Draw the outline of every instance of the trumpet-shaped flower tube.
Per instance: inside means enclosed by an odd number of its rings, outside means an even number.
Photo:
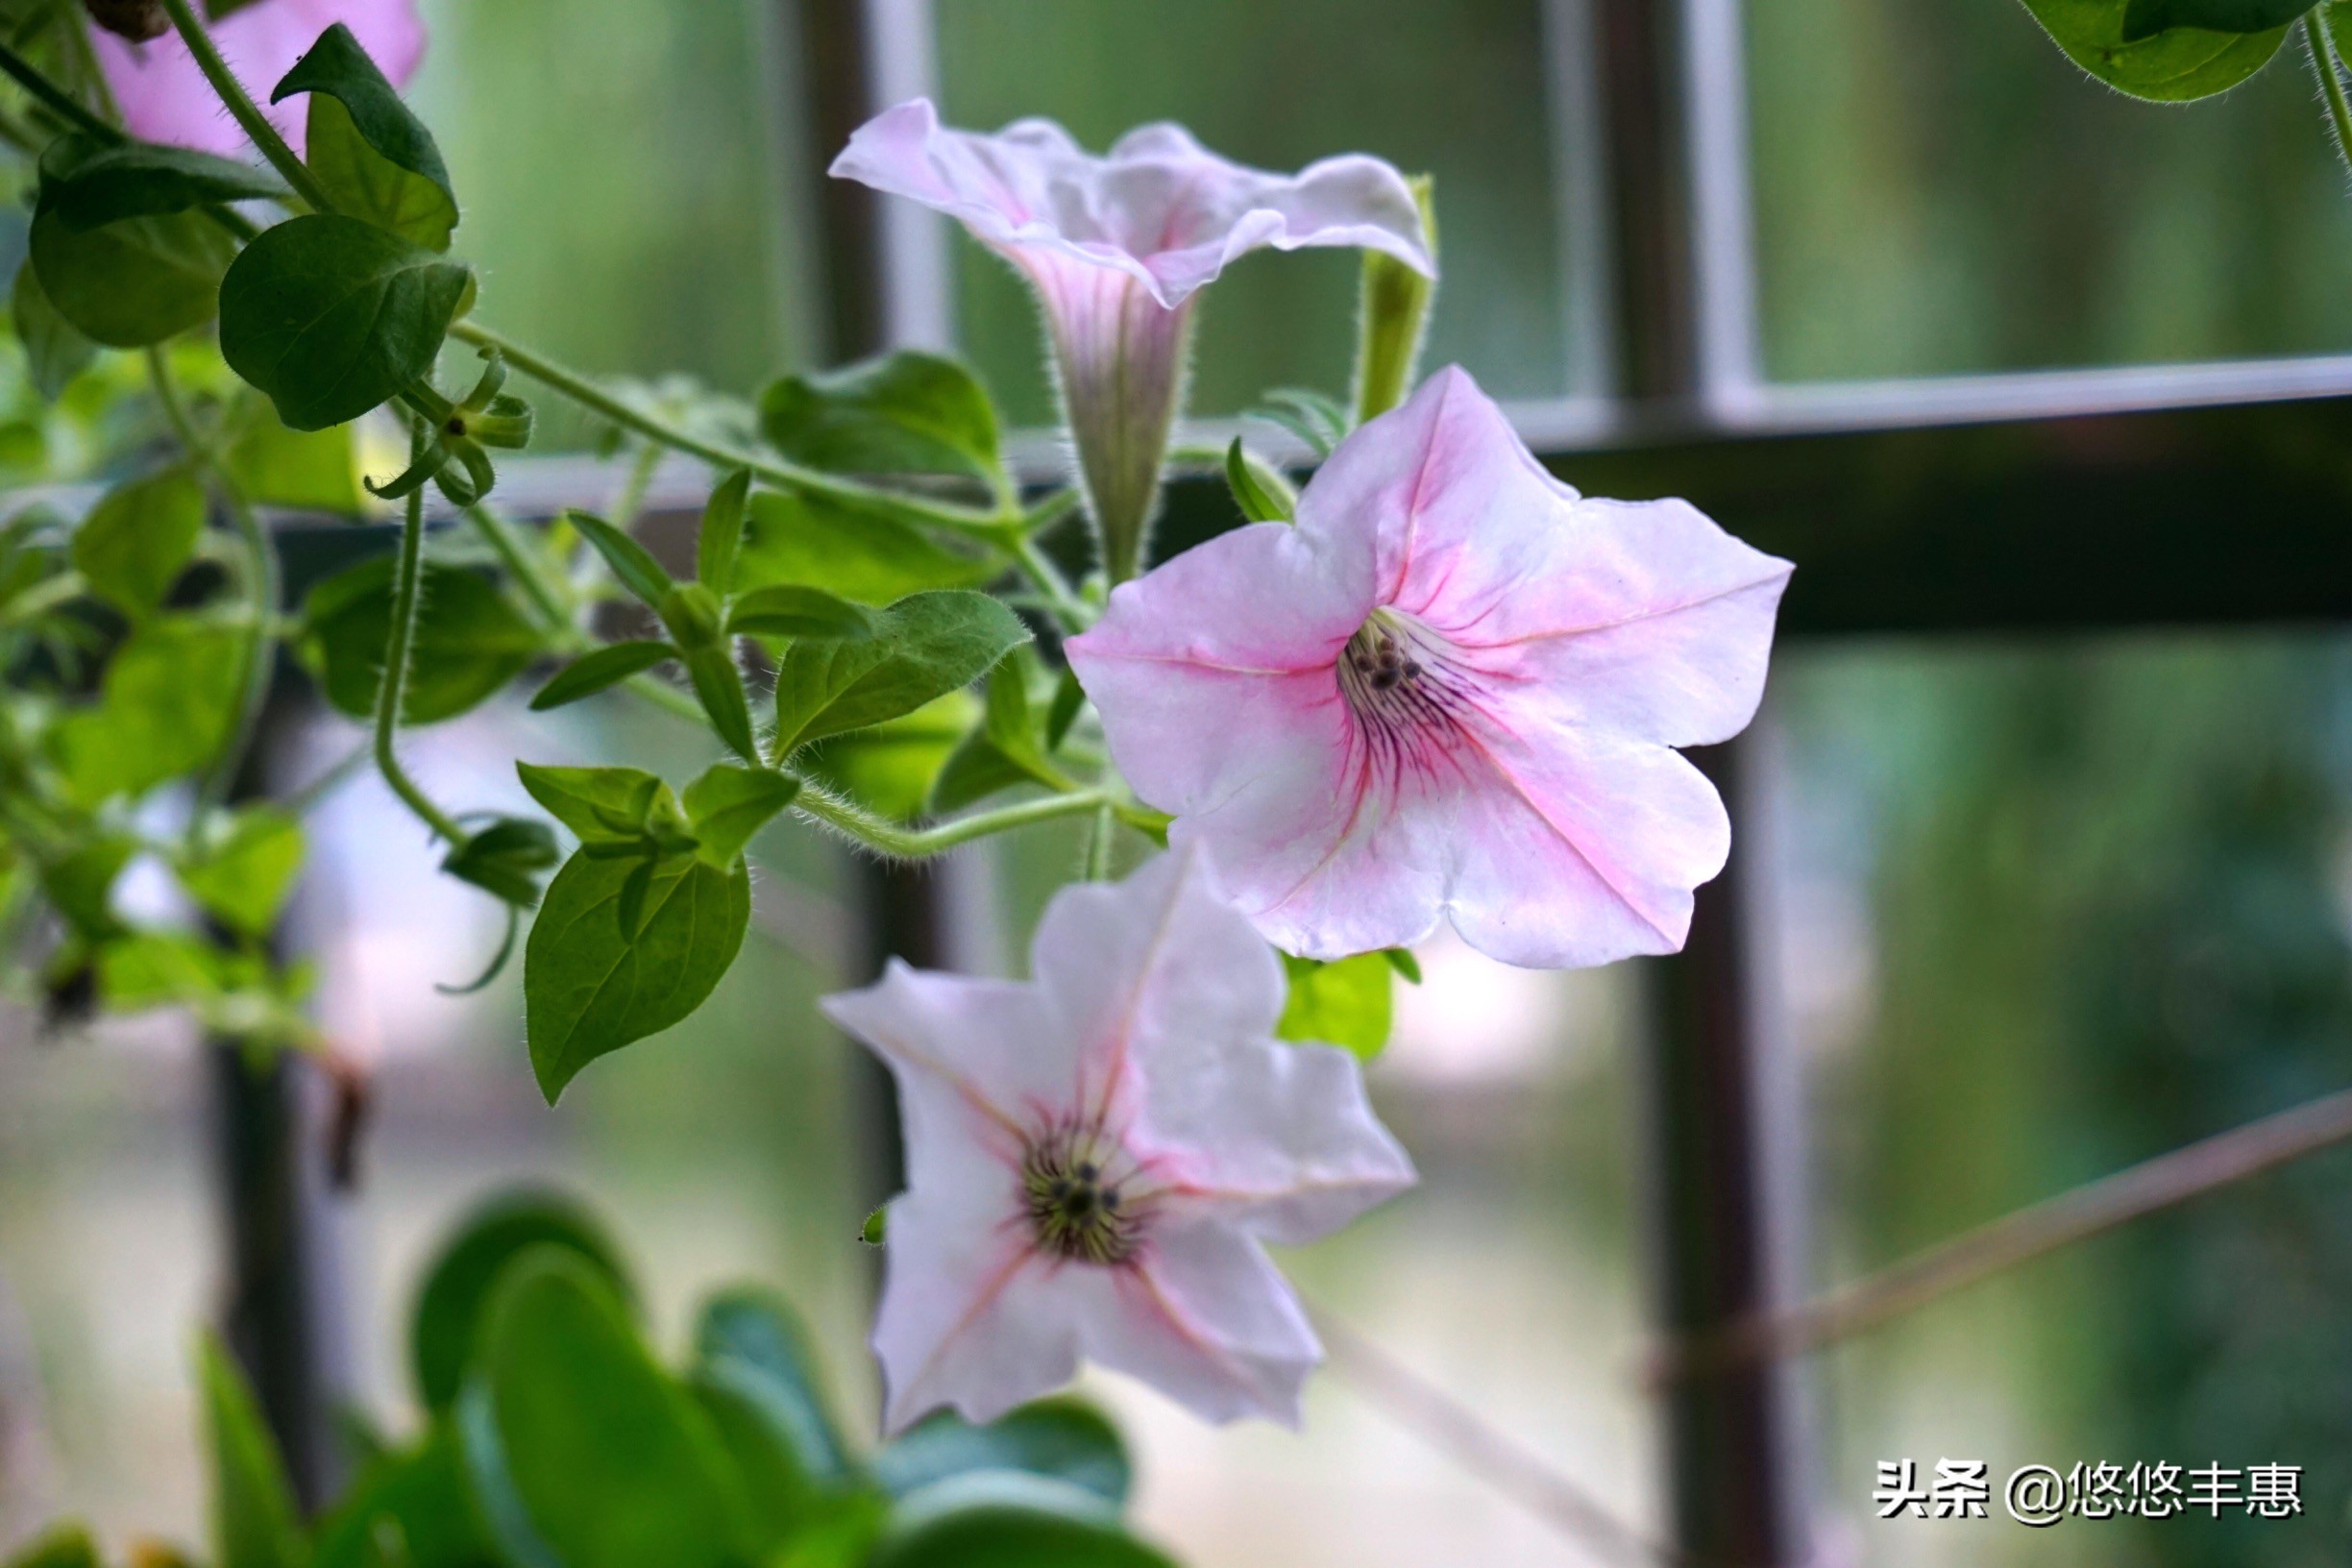
[[[270,121],[298,154],[305,149],[308,99],[299,96],[276,105],[266,103],[271,89],[331,26],[343,22],[389,82],[404,86],[422,59],[427,36],[414,0],[253,0],[211,25],[210,34],[221,55]],[[92,26],[90,40],[129,130],[135,136],[227,156],[238,155],[246,140],[176,32],[136,43]]]
[[[1222,889],[1278,946],[1321,959],[1419,942],[1444,918],[1481,951],[1526,968],[1569,968],[1678,949],[1687,935],[1694,888],[1722,870],[1730,828],[1714,787],[1673,748],[1729,739],[1756,710],[1788,563],[1747,547],[1682,501],[1631,503],[1582,498],[1545,473],[1468,374],[1452,367],[1340,445],[1301,495],[1295,524],[1257,524],[1213,539],[1114,592],[1099,625],[1067,645],[1072,664],[1101,713],[1114,760],[1145,801],[1175,816],[1170,842],[1205,849]]]
[[[895,962],[873,987],[826,998],[826,1014],[882,1056],[899,1084],[910,1188],[890,1206],[885,1287],[873,1343],[889,1383],[885,1423],[894,1433],[941,1405],[982,1422],[1069,1380],[1083,1357],[1148,1381],[1212,1421],[1259,1414],[1296,1425],[1303,1384],[1322,1350],[1298,1303],[1261,1243],[1302,1243],[1329,1233],[1415,1180],[1409,1159],[1372,1115],[1356,1060],[1336,1047],[1273,1041],[1286,989],[1278,961],[1248,922],[1214,896],[1193,854],[1161,855],[1119,884],[1074,884],[1055,896],[1035,937],[1032,981],[1017,983],[917,971]]]
[[[1187,334],[1194,295],[1239,257],[1261,247],[1354,246],[1380,250],[1433,277],[1434,270],[1412,190],[1392,165],[1360,154],[1323,159],[1291,176],[1248,169],[1206,151],[1180,126],[1160,123],[1132,131],[1101,158],[1085,153],[1057,123],[1027,118],[990,135],[942,128],[931,103],[919,99],[893,108],[858,130],[830,171],[949,213],[1028,277],[1042,304],[1083,482],[1114,582],[1131,576],[1140,564],[1170,429],[1181,405]]]

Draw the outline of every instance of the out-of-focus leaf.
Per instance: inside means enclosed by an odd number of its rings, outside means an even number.
[[[12,316],[14,331],[26,355],[28,375],[42,399],[55,402],[74,379],[93,360],[98,346],[58,311],[41,286],[37,271],[29,258],[20,264],[12,289]]]
[[[1124,1506],[1132,1482],[1132,1466],[1117,1429],[1097,1410],[1075,1398],[1043,1400],[1020,1408],[987,1425],[975,1425],[949,1411],[930,1418],[885,1446],[871,1461],[876,1480],[894,1496],[905,1496],[948,1478],[981,1470],[1012,1470],[1056,1479],[1085,1488],[1115,1507]]]
[[[182,885],[207,912],[233,929],[255,937],[265,936],[275,924],[302,864],[305,845],[303,828],[297,820],[265,804],[220,814],[205,824],[175,869]]]
[[[966,591],[943,591],[911,596],[878,615],[873,638],[851,642],[801,642],[788,648],[778,665],[776,754],[781,758],[797,746],[896,718],[977,678],[1031,634],[1007,607],[986,595]]]
[[[995,484],[1001,474],[997,423],[988,395],[971,372],[955,360],[919,351],[902,350],[830,372],[784,377],[767,387],[759,403],[763,436],[784,455],[815,469],[855,474],[956,474]]]
[[[407,725],[430,724],[470,711],[518,675],[541,649],[541,634],[488,578],[472,570],[424,562],[403,719]],[[351,717],[367,718],[374,712],[390,628],[394,561],[379,555],[337,574],[313,587],[305,608],[303,648],[331,704]]]
[[[206,502],[203,486],[184,470],[169,470],[116,486],[95,504],[72,536],[72,561],[94,592],[135,619],[157,609],[191,557],[205,524]]]
[[[894,821],[910,822],[925,813],[943,767],[974,723],[981,705],[970,692],[959,689],[903,717],[808,747],[794,764],[814,781]]]
[[[41,196],[29,237],[29,257],[44,295],[60,315],[86,336],[108,347],[132,348],[159,342],[208,321],[214,314],[220,284],[238,250],[230,234],[196,209],[166,209],[90,226],[77,223],[57,208],[60,192],[71,189],[84,167],[109,154],[107,146],[91,137],[70,135],[53,141],[41,159]]]
[[[624,1303],[634,1299],[634,1291],[619,1251],[599,1223],[580,1206],[557,1193],[528,1190],[505,1194],[474,1211],[459,1226],[428,1271],[412,1314],[409,1340],[411,1365],[419,1395],[429,1411],[446,1412],[453,1406],[478,1340],[480,1320],[503,1272],[523,1254],[542,1245],[565,1249],[579,1257]]]
[[[369,1458],[349,1489],[321,1521],[311,1568],[492,1568],[501,1559],[472,1495],[457,1436],[448,1422],[439,1422],[415,1445]]]
[[[1126,1531],[1115,1508],[1092,1492],[1069,1482],[1011,1471],[971,1472],[941,1482],[905,1498],[868,1561],[870,1568],[1175,1568],[1169,1557]]]
[[[831,1486],[848,1480],[854,1468],[826,1394],[821,1366],[805,1323],[788,1302],[756,1289],[735,1289],[714,1296],[702,1309],[694,1343],[698,1372],[747,1398],[762,1422],[787,1449],[796,1469],[815,1484]]]
[[[119,647],[106,671],[97,705],[68,714],[54,730],[55,753],[77,800],[93,805],[119,795],[134,796],[206,765],[225,744],[241,692],[244,635],[241,627],[201,615],[168,615],[145,622]]]
[[[470,1448],[484,1438],[496,1441],[500,1468],[534,1531],[565,1568],[731,1568],[747,1558],[754,1524],[727,1451],[700,1405],[655,1364],[605,1281],[570,1252],[545,1249],[527,1254],[500,1282],[490,1308],[474,1377],[488,1419],[465,1431]]]
[[[207,1335],[198,1351],[211,1471],[211,1520],[215,1557],[220,1568],[304,1568],[306,1551],[282,1459],[243,1377],[219,1342]]]
[[[883,605],[925,590],[974,586],[999,574],[1002,565],[972,551],[950,547],[915,526],[879,510],[852,509],[836,502],[761,491],[750,498],[744,542],[736,564],[735,584],[739,593],[778,583],[813,587],[866,605]]]
[[[698,1008],[734,961],[750,917],[748,873],[742,865],[721,871],[688,851],[637,859],[595,854],[592,845],[573,854],[551,882],[527,945],[525,982],[529,1050],[538,1082],[551,1103],[587,1063],[678,1022]]]
[[[264,408],[229,448],[225,455],[231,477],[250,502],[356,517],[369,510],[369,501],[360,486],[360,468],[352,427],[346,425],[310,432],[291,430]]]
[[[1283,954],[1289,984],[1287,1002],[1275,1030],[1278,1039],[1340,1045],[1368,1062],[1386,1045],[1392,1026],[1392,988],[1395,969],[1386,952],[1375,951],[1330,963]]]
[[[62,1524],[35,1538],[7,1559],[7,1568],[103,1568],[93,1540],[86,1527],[79,1524]]]

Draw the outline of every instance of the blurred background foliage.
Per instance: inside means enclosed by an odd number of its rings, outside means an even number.
[[[2345,949],[2352,650],[2332,631],[1792,648],[1774,674],[1768,830],[1793,1040],[1811,1092],[1813,1277],[1842,1280],[2000,1212],[2352,1078],[2352,971]],[[1792,381],[2337,351],[2352,346],[2352,212],[2303,63],[2291,54],[2228,99],[2175,110],[2122,101],[2080,76],[2008,0],[1757,0],[1745,8],[1762,348],[1768,374]],[[2292,1567],[2343,1558],[2352,1475],[2352,1156],[2333,1155],[1949,1302],[1822,1361],[1820,1498],[1859,1562]],[[393,1326],[427,1239],[483,1190],[526,1174],[572,1180],[643,1255],[657,1335],[710,1280],[757,1273],[807,1302],[837,1357],[856,1355],[868,1262],[855,1246],[845,1053],[807,1006],[846,970],[847,865],[802,836],[771,834],[762,875],[792,916],[695,1020],[593,1075],[553,1114],[529,1091],[512,991],[447,1002],[428,983],[466,973],[491,938],[361,786],[336,798],[306,908],[326,937],[329,1022],[380,1064],[379,1129],[349,1239],[355,1389],[397,1402]],[[793,141],[792,27],[767,1],[433,0],[434,46],[415,92],[469,205],[459,246],[483,267],[485,317],[589,370],[641,376],[680,369],[739,394],[807,354],[811,150]],[[1639,975],[1527,976],[1440,951],[1374,1088],[1430,1178],[1416,1196],[1298,1262],[1310,1286],[1636,1513],[1654,1488],[1648,1418],[1622,1372],[1639,1344],[1638,1224],[1627,1136]],[[1545,65],[1540,0],[1276,0],[1167,13],[1120,0],[939,0],[942,100],[962,124],[1052,113],[1092,146],[1149,117],[1182,118],[1221,153],[1271,167],[1357,147],[1437,175],[1447,262],[1431,348],[1515,399],[1577,391],[1567,240]],[[0,1056],[0,1540],[66,1504],[110,1527],[184,1532],[196,1506],[184,1331],[212,1305],[202,1065],[155,1030],[43,1050],[12,1014]],[[1574,1563],[1565,1548],[1321,1384],[1305,1444],[1275,1433],[1207,1433],[1147,1398],[1113,1393],[1138,1440],[1143,1516],[1204,1564]],[[1907,1526],[1868,1517],[1876,1458],[2031,1462],[2304,1463],[2306,1517],[2296,1522]],[[1353,258],[1310,255],[1245,259],[1204,309],[1195,405],[1229,412],[1275,384],[1338,386],[1346,374]],[[40,409],[0,345],[0,482],[79,478],[140,404],[84,380],[62,412]],[[998,262],[956,240],[956,305],[965,345],[1021,422],[1047,411],[1031,307]],[[497,709],[420,742],[417,766],[470,799],[496,794],[505,757],[563,761],[586,736]],[[1071,842],[1048,830],[1018,840],[963,908],[1009,964]],[[672,772],[674,736],[606,729]]]

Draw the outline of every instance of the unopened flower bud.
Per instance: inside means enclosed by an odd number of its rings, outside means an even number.
[[[142,42],[156,38],[170,31],[169,19],[158,0],[85,0],[86,11],[99,28],[135,42]]]

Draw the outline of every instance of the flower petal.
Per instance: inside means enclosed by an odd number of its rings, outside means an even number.
[[[1058,892],[1041,921],[1033,947],[1033,975],[1057,1015],[1053,1032],[1078,1042],[1084,1058],[1078,1100],[1082,1106],[1108,1109],[1114,1100],[1161,1091],[1161,1063],[1177,1061],[1208,1069],[1234,1044],[1269,1038],[1283,1009],[1286,992],[1280,965],[1250,924],[1215,896],[1196,854],[1180,851],[1155,857],[1116,885],[1078,883]],[[1126,1080],[1136,1068],[1148,1068],[1150,1084],[1131,1087]]]
[[[1417,206],[1401,174],[1380,159],[1358,156],[1328,159],[1291,177],[1251,169],[1210,154],[1179,127],[1154,124],[1131,133],[1105,159],[1087,155],[1052,122],[1025,119],[991,136],[943,128],[929,100],[915,99],[885,111],[857,131],[829,172],[928,205],[964,222],[981,241],[1007,252],[1044,251],[1125,272],[1146,286],[1161,306],[1172,309],[1240,256],[1258,247],[1357,246],[1380,249],[1433,276]]]
[[[1086,1353],[1093,1361],[1145,1380],[1208,1421],[1222,1423],[1256,1414],[1297,1428],[1305,1378],[1322,1359],[1321,1347],[1290,1288],[1256,1241],[1220,1223],[1199,1222],[1157,1229],[1147,1258],[1126,1269],[1084,1271],[1069,1291]]]
[[[395,86],[406,85],[422,58],[427,36],[414,0],[259,0],[235,12],[210,30],[216,48],[272,124],[299,155],[306,141],[307,96],[297,96],[275,106],[265,102],[275,85],[330,27],[341,21]],[[176,32],[138,45],[93,27],[88,36],[133,135],[233,158],[247,147],[247,137],[218,100]]]
[[[1075,1043],[1059,1026],[1034,987],[915,969],[893,958],[880,980],[866,989],[825,996],[819,1004],[828,1017],[874,1050],[890,1066],[898,1085],[912,1187],[919,1190],[931,1183],[923,1163],[932,1149],[946,1150],[941,1181],[961,1182],[968,1175],[962,1150],[968,1142],[993,1155],[1000,1179],[1017,1166],[1021,1140],[1030,1130],[1066,1104],[1078,1066]]]

